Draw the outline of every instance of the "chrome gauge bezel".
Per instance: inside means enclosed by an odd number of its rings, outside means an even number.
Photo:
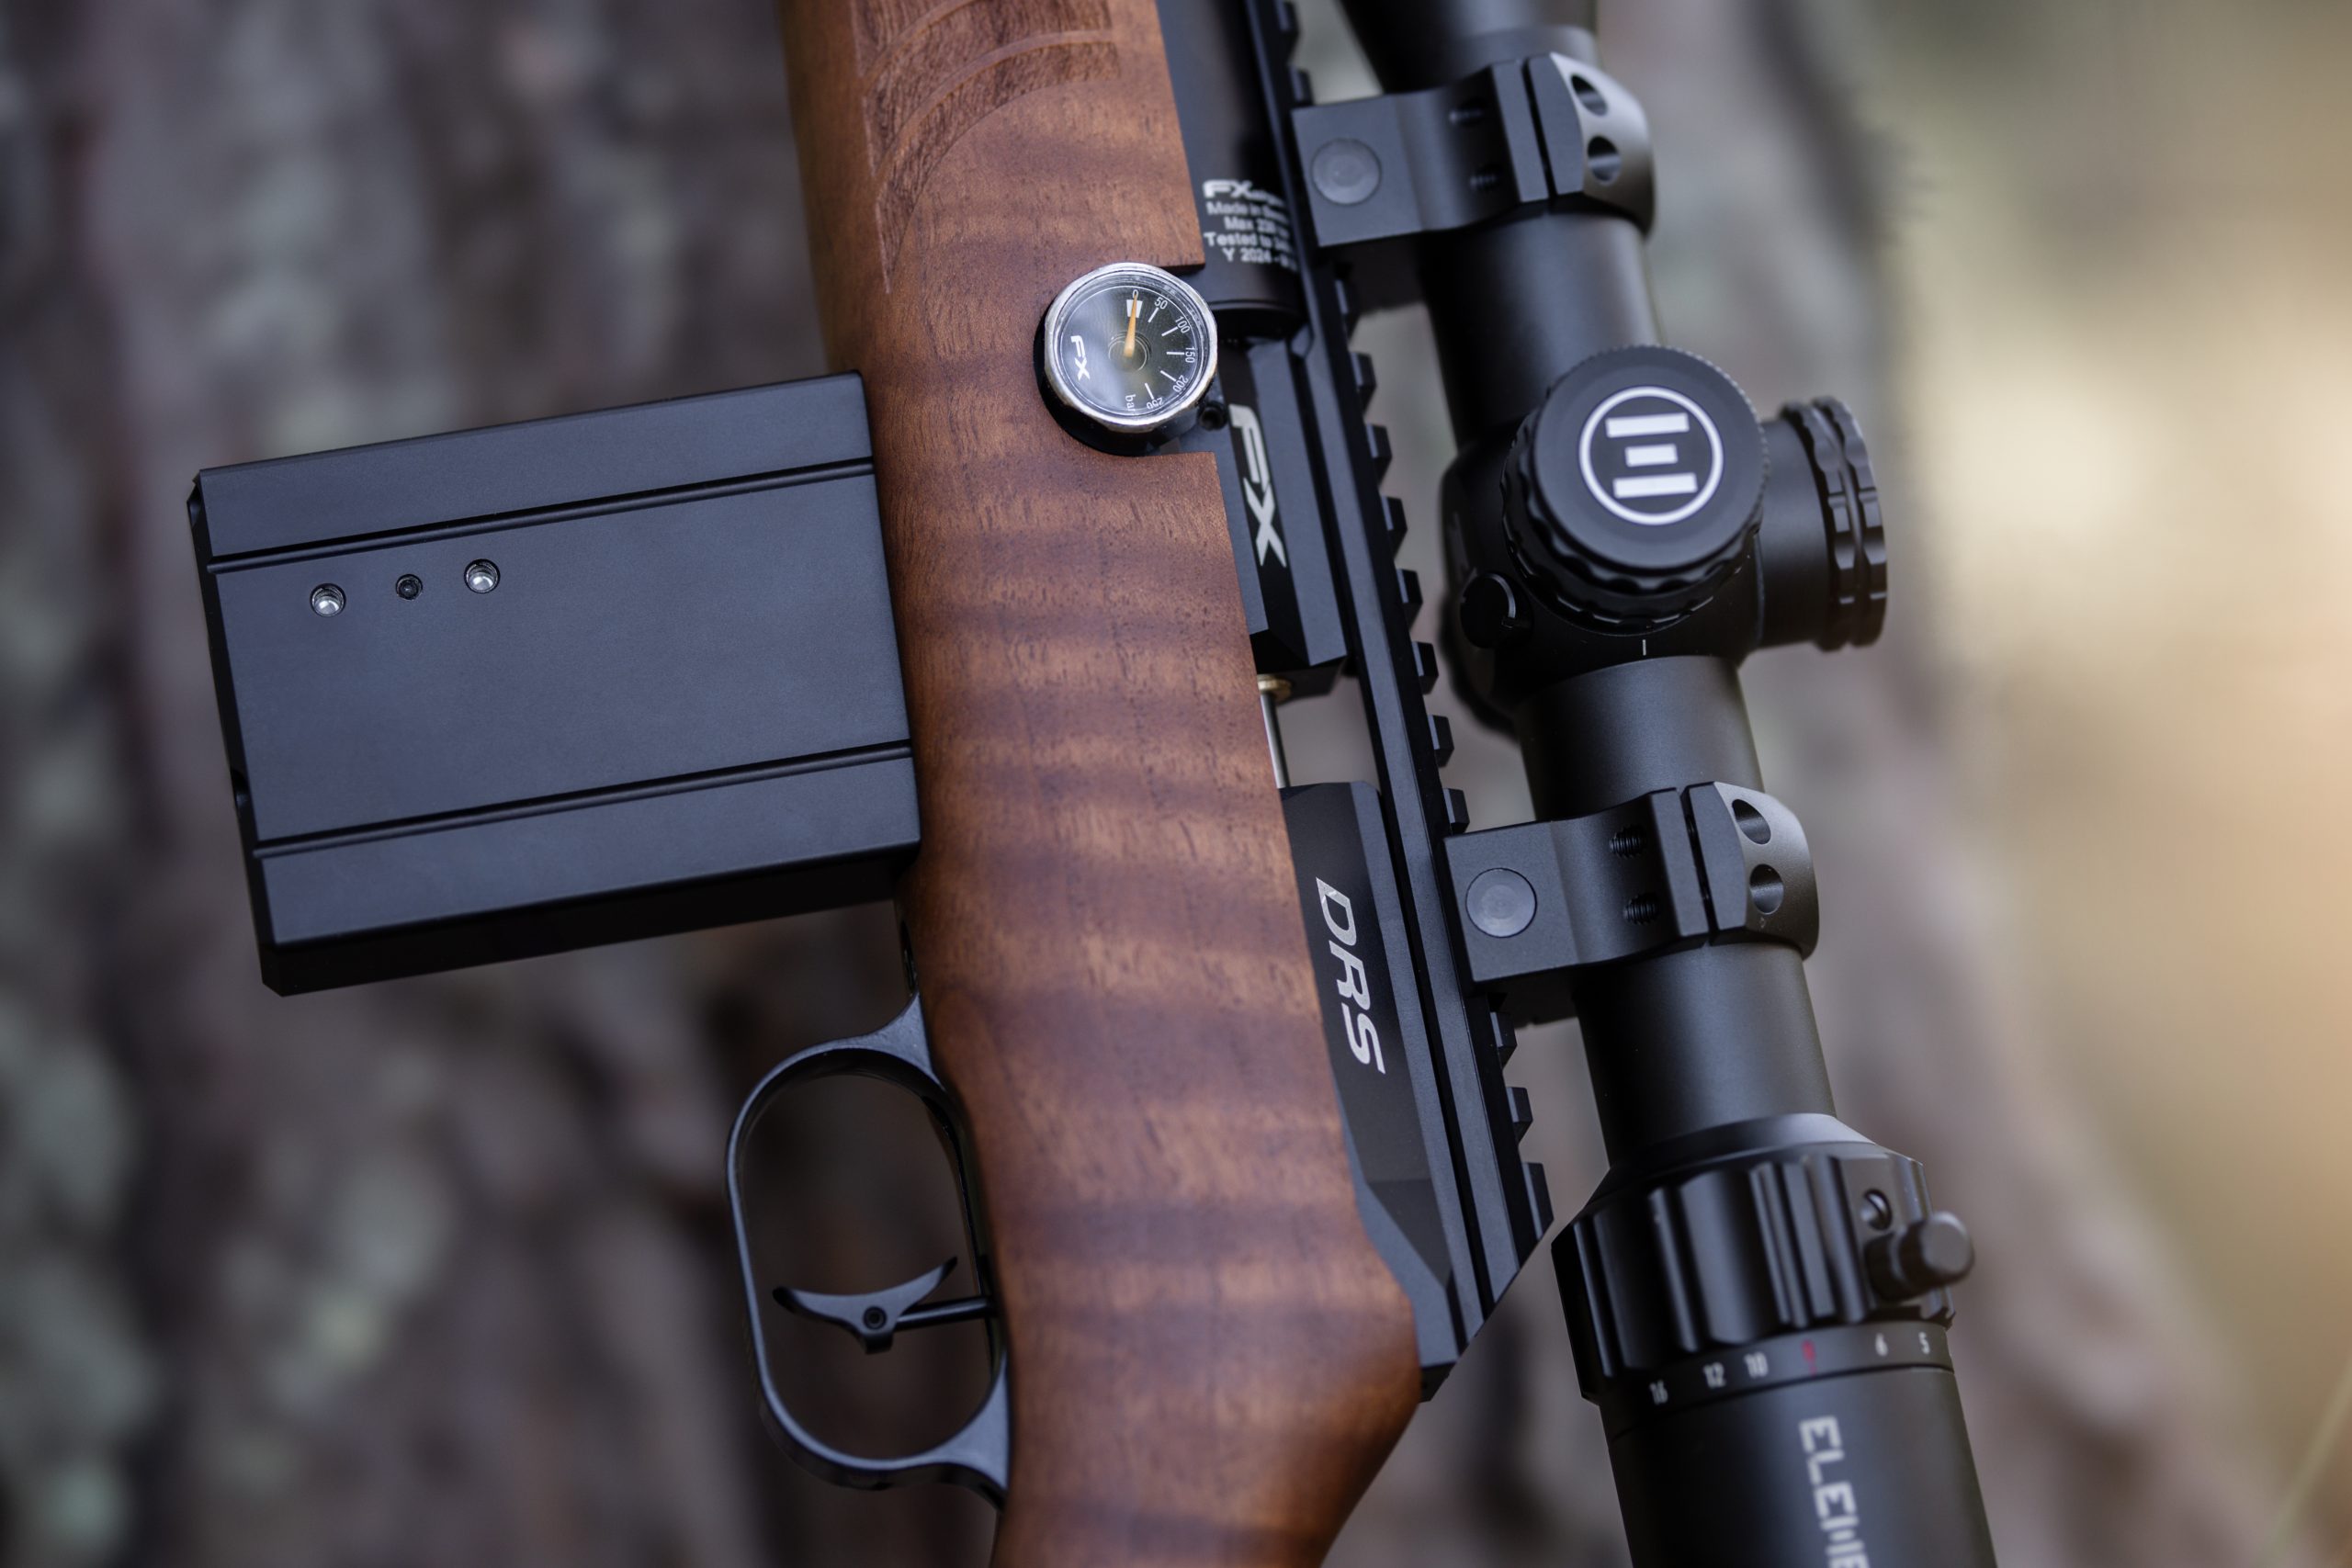
[[[1121,262],[1096,268],[1074,279],[1058,293],[1044,315],[1039,341],[1039,356],[1047,389],[1065,409],[1093,424],[1120,434],[1140,437],[1164,431],[1197,412],[1217,374],[1219,347],[1216,321],[1204,299],[1182,278],[1149,264]],[[1067,380],[1057,345],[1072,308],[1097,285],[1133,282],[1171,298],[1193,321],[1204,351],[1198,370],[1182,394],[1149,411],[1128,415],[1106,410],[1084,400]]]

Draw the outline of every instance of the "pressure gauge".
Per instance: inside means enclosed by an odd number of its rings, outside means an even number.
[[[1084,274],[1063,289],[1046,311],[1039,344],[1044,382],[1050,396],[1077,422],[1115,439],[1140,443],[1178,433],[1192,422],[1217,368],[1216,325],[1206,304],[1190,286],[1166,271],[1138,263],[1119,263]]]

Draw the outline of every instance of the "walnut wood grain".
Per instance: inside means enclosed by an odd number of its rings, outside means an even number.
[[[936,1055],[968,1112],[1012,1357],[1013,1461],[996,1561],[1014,1567],[1316,1563],[1415,1406],[1418,1373],[1408,1306],[1358,1220],[1215,469],[1206,457],[1106,457],[1071,440],[1046,414],[1032,366],[1035,324],[1062,283],[1114,259],[1197,265],[1201,249],[1152,0],[783,0],[786,44],[830,356],[865,374],[921,790],[924,840],[904,902]]]

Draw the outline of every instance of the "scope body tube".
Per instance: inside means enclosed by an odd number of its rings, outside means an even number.
[[[1838,1123],[1799,950],[1776,941],[1708,941],[1578,972],[1572,988],[1611,1172],[1555,1247],[1586,1393],[1600,1405],[1636,1568],[1992,1568],[1994,1553],[1946,1344],[1947,1291],[1908,1305],[1883,1300],[1858,1267],[1886,1203],[1917,1219],[1928,1213],[1918,1168]],[[1450,558],[1462,573],[1464,512],[1500,507],[1505,449],[1555,382],[1590,356],[1657,340],[1637,224],[1610,209],[1556,205],[1473,228],[1419,237],[1415,253],[1461,451],[1446,479]],[[1538,818],[1560,821],[1710,783],[1763,789],[1736,667],[1752,637],[1725,653],[1671,649],[1666,658],[1628,636],[1620,653],[1534,682],[1501,706],[1520,737]],[[1591,0],[1344,0],[1385,91],[1409,92],[1543,51],[1596,63]],[[1815,1315],[1789,1306],[1810,1292]]]
[[[1657,338],[1638,228],[1616,216],[1589,211],[1555,210],[1523,214],[1476,229],[1424,235],[1416,248],[1421,294],[1431,319],[1457,442],[1466,450],[1484,438],[1507,437],[1559,374],[1592,353]],[[1597,58],[1591,0],[1543,4],[1523,0],[1345,0],[1351,23],[1386,92],[1402,94],[1454,81],[1487,65],[1553,51],[1590,63]]]
[[[1832,1095],[1799,953],[1778,942],[1736,942],[1682,948],[1648,960],[1597,966],[1580,976],[1575,989],[1604,1139],[1612,1163],[1623,1162],[1674,1139],[1731,1123],[1803,1113],[1835,1114]],[[1611,665],[1571,678],[1542,693],[1517,714],[1536,814],[1543,819],[1573,818],[1658,791],[1713,780],[1761,791],[1763,784],[1735,669],[1721,658],[1686,657]]]
[[[1638,228],[1620,216],[1581,212],[1544,212],[1475,230],[1425,236],[1419,243],[1419,274],[1431,320],[1457,440],[1464,446],[1508,435],[1561,373],[1595,352],[1657,338]]]

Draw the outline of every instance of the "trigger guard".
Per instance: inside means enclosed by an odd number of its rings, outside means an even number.
[[[1006,1495],[1010,1442],[1009,1366],[1000,1359],[983,1404],[960,1431],[933,1448],[912,1455],[878,1458],[849,1454],[822,1441],[800,1424],[763,1371],[763,1405],[777,1436],[798,1462],[821,1478],[843,1487],[871,1491],[935,1481],[965,1485],[1001,1507]]]
[[[775,1382],[763,1314],[781,1309],[763,1293],[752,1252],[741,1165],[741,1151],[752,1128],[785,1090],[819,1079],[846,1075],[875,1077],[914,1093],[933,1111],[954,1143],[978,1289],[987,1295],[988,1274],[965,1187],[964,1150],[957,1108],[933,1064],[918,998],[888,1025],[873,1033],[810,1047],[777,1065],[746,1098],[729,1135],[727,1166],[728,1190],[764,1413],[781,1443],[803,1467],[836,1484],[867,1491],[933,1481],[965,1484],[1001,1506],[1006,1495],[1010,1446],[1009,1366],[997,1331],[990,1329],[996,1360],[989,1393],[965,1427],[943,1442],[915,1454],[879,1458],[851,1454],[824,1442],[793,1416]]]

